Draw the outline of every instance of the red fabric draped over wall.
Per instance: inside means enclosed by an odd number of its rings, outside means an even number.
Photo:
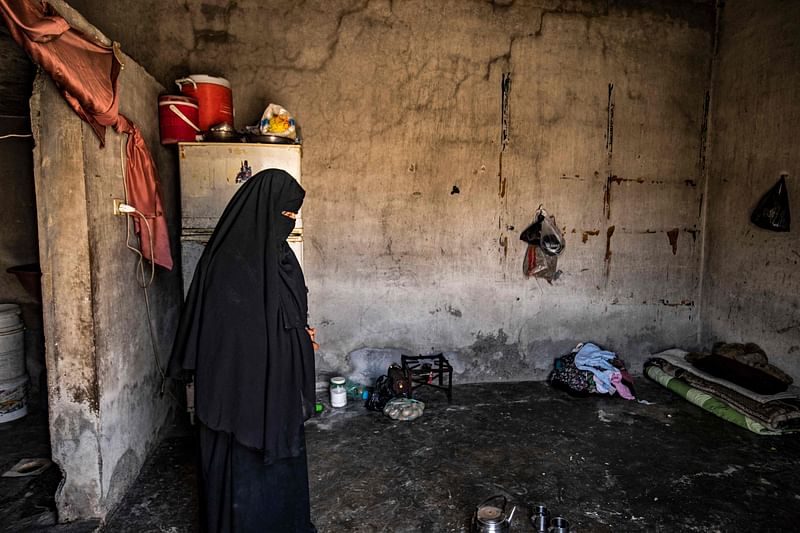
[[[103,147],[106,127],[111,126],[115,131],[128,135],[126,150],[126,180],[127,202],[143,214],[148,222],[147,226],[136,219],[136,230],[139,236],[143,255],[154,263],[170,270],[173,265],[157,170],[139,129],[135,124],[119,112],[118,105],[117,80],[121,67],[113,48],[101,46],[88,39],[81,33],[71,28],[62,17],[50,12],[46,3],[29,0],[0,0],[0,12],[16,42],[25,49],[34,61],[49,73],[69,104],[80,117],[90,124]]]

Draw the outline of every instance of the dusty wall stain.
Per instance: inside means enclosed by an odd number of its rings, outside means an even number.
[[[513,375],[519,375],[520,364],[522,361],[519,342],[510,343],[508,334],[501,328],[495,333],[486,333],[479,331],[474,335],[475,341],[462,351],[470,356],[460,378],[472,381],[479,381],[484,380],[486,376],[495,376],[500,379],[513,379]]]
[[[608,158],[610,163],[613,152],[614,115],[615,111],[614,90],[614,84],[609,82],[608,87],[607,114],[606,148]]]
[[[664,299],[661,299],[659,302],[661,305],[669,307],[694,307],[695,304],[693,300],[689,300],[683,299],[679,301],[672,301]]]
[[[73,402],[81,404],[85,404],[95,413],[99,413],[99,391],[97,381],[95,378],[90,384],[84,385],[69,385],[67,389]]]
[[[509,240],[507,235],[503,234],[500,238],[499,240],[500,248],[502,251],[503,257],[505,258],[508,256]]]
[[[462,317],[462,313],[461,310],[450,305],[446,305],[446,311],[451,315],[457,317]]]
[[[616,228],[617,227],[613,225],[607,228],[606,243],[604,259],[605,269],[605,277],[608,278],[610,271],[610,263],[612,255],[611,244],[611,240]]]
[[[611,213],[611,187],[613,180],[616,176],[610,176],[610,175],[606,178],[606,182],[604,187],[603,202],[603,212],[606,218],[606,219],[610,219]]]
[[[582,232],[582,242],[585,243],[587,242],[589,236],[595,236],[599,235],[599,230],[588,230]]]
[[[701,176],[705,174],[707,162],[708,129],[709,123],[710,101],[710,91],[705,91],[702,115],[702,119],[700,133],[700,143],[698,160],[699,160],[698,164]],[[693,180],[687,180],[687,185],[690,184],[694,185]]]
[[[501,123],[501,134],[500,143],[501,147],[498,159],[498,196],[502,199],[506,197],[507,178],[503,172],[503,157],[509,142],[510,126],[510,103],[509,99],[511,87],[511,74],[507,72],[502,74],[501,83],[501,111],[500,115]]]
[[[674,228],[666,232],[672,251],[673,255],[677,255],[677,242],[680,230],[678,228]]]
[[[605,142],[606,154],[607,178],[605,186],[603,202],[606,219],[610,221],[611,215],[611,184],[616,177],[612,172],[613,148],[614,118],[615,109],[614,94],[614,84],[609,82],[608,86],[606,126]]]
[[[645,179],[643,177],[635,178],[624,178],[617,176],[612,176],[609,180],[610,183],[619,184],[626,182],[638,183],[640,184],[645,183]]]
[[[510,126],[510,103],[509,99],[510,95],[512,78],[510,72],[506,72],[502,74],[501,83],[501,147],[504,152],[509,142]]]

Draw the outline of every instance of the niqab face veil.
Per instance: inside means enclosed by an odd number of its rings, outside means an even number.
[[[228,204],[198,263],[179,325],[169,367],[172,376],[195,372],[197,418],[210,429],[231,433],[242,445],[263,451],[266,462],[299,455],[302,445],[302,424],[313,411],[315,380],[313,347],[305,328],[307,320],[307,301],[305,281],[299,263],[286,241],[296,222],[280,213],[284,211],[298,212],[306,192],[288,173],[274,168],[257,173],[241,187]]]

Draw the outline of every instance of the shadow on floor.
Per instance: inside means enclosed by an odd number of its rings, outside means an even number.
[[[13,478],[0,477],[0,530],[5,531],[27,531],[46,526],[50,526],[56,523],[55,492],[61,480],[61,473],[57,466],[53,465],[39,475]],[[6,472],[22,459],[39,458],[50,458],[50,447],[46,400],[38,395],[31,395],[26,416],[17,420],[0,424],[0,473]]]

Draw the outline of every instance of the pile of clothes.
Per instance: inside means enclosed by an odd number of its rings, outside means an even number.
[[[635,394],[633,384],[633,380],[622,362],[614,352],[607,351],[592,343],[579,343],[570,353],[554,360],[554,368],[548,379],[550,384],[577,396],[587,396],[591,394],[605,394],[612,395],[617,394],[626,400],[635,400]]]
[[[755,344],[736,344],[716,343],[710,353],[690,353],[675,348],[656,354],[644,364],[644,375],[698,406],[726,420],[758,434],[782,434],[800,431],[800,389],[792,385],[792,378],[780,369],[769,363],[763,350]]]

